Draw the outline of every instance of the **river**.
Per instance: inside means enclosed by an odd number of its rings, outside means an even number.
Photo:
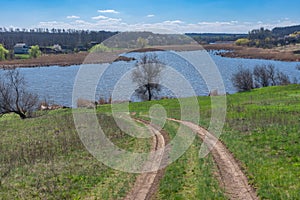
[[[81,66],[72,66],[66,67],[53,66],[49,67],[27,68],[20,68],[21,73],[24,75],[27,82],[28,89],[33,92],[39,94],[41,100],[46,99],[51,103],[67,106],[72,106],[72,98],[73,88],[76,76]],[[232,75],[237,72],[237,71],[240,66],[252,69],[257,65],[270,64],[274,65],[276,69],[286,74],[293,80],[296,78],[300,81],[300,71],[296,67],[300,62],[287,62],[268,60],[256,59],[229,58],[218,56],[214,50],[208,53],[216,65],[222,77],[224,84],[227,93],[231,94],[238,91],[233,87],[231,80]],[[192,85],[196,95],[200,96],[209,94],[209,91],[204,80],[197,74],[189,62],[173,53],[163,52],[155,52],[159,60],[175,69],[186,78],[188,82]],[[120,80],[123,75],[134,67],[136,61],[126,62],[121,61],[111,64],[90,65],[91,68],[107,68],[99,82],[96,91],[96,99],[102,97],[106,99],[110,97],[116,83]],[[172,92],[163,89],[161,96],[167,96],[172,95]],[[130,53],[125,55],[136,58],[142,55],[141,53]],[[188,54],[194,54],[199,52],[185,52]],[[86,81],[90,80],[87,76]],[[0,73],[4,73],[1,69]]]

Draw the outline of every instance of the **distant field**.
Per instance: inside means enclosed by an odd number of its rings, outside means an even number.
[[[15,54],[14,57],[15,55],[15,59],[29,59],[30,57],[30,55],[28,54]]]
[[[110,169],[93,158],[84,148],[75,130],[71,110],[66,109],[50,112],[37,118],[22,120],[13,115],[5,115],[0,118],[0,165],[0,199],[91,199],[96,196],[100,199],[123,199],[134,183],[136,175],[121,172]],[[231,95],[227,96],[227,118],[224,132],[221,139],[233,153],[253,186],[257,189],[257,193],[261,199],[298,199],[300,195],[300,150],[299,146],[300,136],[300,85],[285,86],[264,88],[248,92]],[[155,195],[155,199],[226,199],[222,188],[218,184],[215,175],[217,169],[210,155],[204,159],[198,159],[198,153],[201,143],[197,138],[193,144],[181,158],[166,168],[164,177],[160,181],[158,190]],[[118,129],[113,119],[110,115],[110,105],[99,106],[97,111],[100,124],[106,131],[108,137],[122,148],[143,151],[150,148],[150,140],[131,138]],[[165,107],[169,117],[179,118],[180,114],[178,101],[173,99],[130,104],[130,110],[140,117],[147,115],[150,107],[155,104],[160,104]],[[210,117],[210,97],[199,97],[201,120],[200,125],[207,127]],[[164,128],[173,139],[178,127],[176,123],[168,122]]]

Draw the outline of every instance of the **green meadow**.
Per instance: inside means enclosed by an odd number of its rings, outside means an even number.
[[[103,164],[96,159],[86,150],[77,133],[73,121],[72,110],[66,109],[37,114],[39,117],[23,120],[11,114],[0,117],[0,179],[0,199],[96,199],[122,199],[132,187],[137,175],[113,170]],[[300,193],[300,85],[290,85],[286,86],[270,87],[227,96],[227,113],[223,133],[220,138],[239,162],[249,181],[253,185],[261,199],[299,199]],[[155,195],[155,199],[226,199],[223,189],[219,185],[216,178],[217,168],[214,163],[211,154],[204,159],[199,159],[199,152],[202,142],[197,137],[191,146],[180,158],[165,169],[165,175],[160,181],[158,190]],[[97,107],[97,115],[99,123],[110,140],[122,148],[137,152],[149,151],[151,144],[151,139],[140,139],[129,136],[118,128],[111,114],[111,105],[103,105]],[[146,119],[152,105],[161,104],[165,109],[168,117],[180,118],[180,110],[179,101],[175,99],[164,99],[164,100],[130,104],[128,109],[138,117]],[[200,112],[200,125],[207,128],[211,114],[211,102],[210,97],[198,97]],[[175,138],[179,125],[174,122],[166,122],[163,128],[168,132],[170,139]]]

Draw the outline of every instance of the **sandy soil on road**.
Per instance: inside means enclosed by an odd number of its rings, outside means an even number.
[[[248,182],[248,179],[239,166],[238,162],[236,161],[234,157],[229,151],[224,144],[223,144],[215,137],[210,133],[201,127],[197,125],[190,122],[183,121],[177,120],[171,120],[181,123],[186,126],[190,128],[194,131],[198,133],[199,137],[204,141],[207,146],[211,150],[214,160],[218,167],[219,171],[219,175],[218,177],[222,180],[219,180],[222,184],[225,190],[226,195],[233,200],[257,200],[258,198],[256,192]]]
[[[145,200],[152,199],[152,198],[156,193],[159,188],[159,184],[164,174],[164,169],[159,169],[161,170],[145,173],[143,173],[138,176],[132,189],[131,190],[124,199],[125,200]],[[146,125],[153,134],[155,137],[153,138],[152,151],[157,151],[155,150],[163,149],[168,141],[168,135],[166,132],[162,131],[158,131],[157,128],[152,125],[149,124],[149,122],[142,120],[135,120]],[[150,168],[155,170],[160,168],[168,157],[167,156],[168,153],[165,149],[160,156],[155,156],[155,158],[149,158],[149,161],[145,163],[145,167],[146,169],[150,169]]]

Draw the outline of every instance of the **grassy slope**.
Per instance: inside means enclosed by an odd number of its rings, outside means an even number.
[[[258,190],[258,195],[263,199],[298,199],[300,195],[300,122],[300,85],[291,85],[284,87],[276,87],[260,89],[249,93],[237,94],[228,97],[228,110],[226,129],[225,133],[221,138],[229,148],[241,162],[250,180]]]
[[[93,196],[93,194],[102,195],[99,199],[115,199],[124,196],[134,181],[134,175],[114,171],[102,165],[85,151],[75,132],[70,110],[52,112],[48,115],[38,118],[23,121],[10,117],[0,118],[1,135],[0,148],[1,174],[0,197],[5,199],[10,197],[27,198],[75,198]],[[257,189],[259,196],[263,199],[297,199],[300,195],[300,155],[300,126],[299,122],[300,116],[300,86],[295,84],[290,86],[265,88],[249,92],[227,96],[228,106],[227,120],[225,130],[221,138],[241,163],[251,182]],[[213,174],[215,170],[211,157],[202,160],[198,160],[198,152],[200,141],[195,141],[185,155],[166,169],[166,174],[161,183],[157,198],[162,199],[169,196],[175,199],[206,197],[206,199],[223,198],[222,192],[216,184]],[[169,117],[179,117],[178,100],[163,100],[150,102],[130,104],[130,109],[141,115],[146,114],[151,106],[158,103],[165,106]],[[209,120],[210,106],[210,97],[198,97],[201,109],[201,125],[206,126]],[[149,143],[122,136],[119,141],[113,141],[121,144],[123,139],[129,149],[133,147],[140,149],[149,148]],[[114,128],[112,118],[105,116],[102,125],[107,127],[112,138],[121,133],[119,129]],[[172,138],[176,130],[176,126],[168,123],[165,127],[170,133]],[[110,112],[110,106],[102,106],[98,112]]]
[[[217,170],[214,165],[213,160],[211,156],[203,159],[199,159],[199,150],[202,143],[197,136],[195,140],[190,147],[184,154],[184,155],[177,160],[166,168],[165,175],[161,181],[159,190],[157,195],[155,199],[220,199],[226,199],[221,188],[219,187],[218,182],[215,178],[214,174]],[[177,131],[178,125],[173,122],[168,122],[165,128],[173,138],[175,136]],[[186,132],[191,131],[186,128]]]
[[[233,153],[240,162],[251,183],[257,190],[259,196],[263,199],[298,199],[300,195],[300,122],[300,85],[283,86],[273,87],[259,89],[248,92],[231,95],[227,96],[227,117],[224,131],[221,139]],[[131,110],[137,112],[141,112],[145,115],[151,106],[158,103],[165,107],[169,117],[179,118],[180,114],[177,100],[162,100],[162,101],[131,104]],[[210,115],[210,97],[199,97],[201,120],[200,124],[206,128],[208,124]]]
[[[0,125],[1,129],[0,134],[1,139],[0,144],[0,174],[1,178],[0,191],[0,199],[71,199],[86,198],[93,197],[95,193],[101,199],[115,199],[123,197],[134,183],[136,175],[115,171],[103,165],[89,154],[83,146],[75,130],[71,110],[52,111],[47,115],[38,118],[23,120],[18,119],[14,115],[10,115],[0,118]],[[150,144],[148,140],[137,140],[122,133],[117,127],[112,117],[99,114],[99,121],[103,129],[114,143],[121,144],[121,147],[139,151],[150,148]]]

